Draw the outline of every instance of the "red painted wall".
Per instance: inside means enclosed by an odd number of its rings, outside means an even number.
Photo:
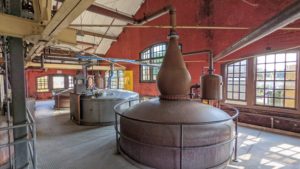
[[[58,74],[61,75],[70,75],[75,76],[77,72],[77,70],[66,70],[48,69],[44,70],[32,69],[26,69],[26,74],[25,72],[26,78],[27,91],[28,97],[32,97],[38,99],[51,99],[52,97],[51,91],[49,92],[37,92],[36,89],[36,78],[41,76]]]
[[[287,0],[283,1],[277,0],[247,0],[250,2],[259,4],[255,6],[250,5],[240,0],[153,0],[146,0],[137,13],[135,18],[142,18],[144,14],[148,14],[165,6],[171,4],[177,9],[177,25],[231,26],[246,27],[253,28],[249,30],[216,30],[178,29],[177,31],[180,36],[179,40],[183,47],[183,52],[188,52],[205,49],[211,49],[217,54],[247,34],[252,30],[266,21],[293,2],[292,0]],[[107,53],[107,57],[111,57],[135,59],[139,59],[139,53],[149,46],[156,43],[167,41],[168,29],[125,28],[119,37],[118,41],[112,44],[111,48]],[[225,60],[266,52],[266,47],[270,47],[273,50],[291,47],[300,44],[300,32],[296,31],[278,31],[253,44],[231,55],[224,59]],[[144,95],[159,95],[155,83],[139,83],[139,66],[133,65],[126,65],[128,70],[134,70],[134,90]],[[207,64],[206,55],[190,57],[184,59],[187,61],[194,60],[201,60],[205,62],[186,62],[187,66],[191,74],[193,83],[198,82],[199,78]],[[147,24],[149,25],[168,25],[169,21],[167,14]],[[216,73],[220,73],[220,63],[215,63]],[[292,24],[292,26],[299,25],[299,22]]]

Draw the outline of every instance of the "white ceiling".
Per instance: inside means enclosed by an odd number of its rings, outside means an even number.
[[[133,16],[137,12],[144,0],[95,0],[94,5],[98,5],[102,7],[107,7],[119,11],[128,15]],[[128,24],[126,22],[109,17],[91,12],[85,11],[76,19],[71,24],[101,24],[108,25],[113,24],[111,25]],[[79,41],[91,43],[96,44],[95,48],[85,51],[95,54],[106,54],[110,47],[113,40],[100,38],[92,36],[84,35],[77,35],[77,40]],[[118,27],[109,28],[107,27],[77,27],[77,29],[83,30],[96,33],[117,37],[119,36],[123,29],[124,28]],[[79,44],[76,46],[82,50],[92,46],[89,45],[83,45]]]

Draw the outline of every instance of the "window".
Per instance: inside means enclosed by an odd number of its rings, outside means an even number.
[[[68,82],[69,88],[74,88],[74,80],[73,76],[68,76]]]
[[[162,63],[164,55],[165,55],[167,44],[165,43],[161,43],[152,46],[143,51],[140,56],[141,60],[142,61],[147,63],[158,64]],[[141,66],[140,69],[140,81],[143,82],[152,82],[156,81],[156,78],[159,71],[159,68],[157,67]]]
[[[64,77],[65,76],[53,76],[53,89],[64,89],[65,88]]]
[[[275,107],[294,108],[296,107],[296,93],[297,61],[298,57],[297,53],[293,52],[287,53],[280,53],[265,55],[260,56],[256,57],[256,104],[259,105],[271,106]]]
[[[114,89],[124,89],[124,71],[122,70],[114,70],[113,77],[111,79],[111,87],[109,88]],[[105,77],[106,87],[110,87],[108,85],[109,81],[108,83],[109,73],[111,71],[107,71],[105,74]]]
[[[247,67],[247,60],[245,60],[237,62],[227,65],[227,98],[228,100],[245,101],[246,99],[246,87]]]
[[[48,86],[48,76],[41,76],[43,77],[38,77],[37,80],[37,92],[47,92],[49,91]]]

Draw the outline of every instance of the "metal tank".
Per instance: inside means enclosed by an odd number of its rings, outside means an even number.
[[[93,95],[81,95],[76,100],[76,96],[73,95],[73,100],[71,97],[71,116],[74,121],[82,125],[109,125],[113,124],[115,120],[115,116],[113,108],[117,103],[131,99],[135,99],[139,98],[138,93],[130,91],[118,89],[105,89],[101,90],[97,90]]]
[[[201,92],[200,96],[202,99],[211,100],[222,100],[222,87],[223,83],[222,80],[222,76],[214,74],[208,74],[201,76]]]
[[[178,47],[178,36],[175,31],[175,9],[170,10],[172,28],[170,34],[168,48],[158,75],[157,80],[158,88],[161,94],[159,98],[143,102],[135,105],[125,110],[120,109],[120,104],[114,108],[120,119],[120,130],[116,124],[117,142],[118,151],[129,159],[135,164],[143,168],[170,169],[195,169],[218,168],[225,168],[230,160],[233,153],[235,134],[235,126],[231,117],[225,112],[215,107],[197,102],[189,100],[189,89],[191,85],[191,77],[185,65],[180,51]]]

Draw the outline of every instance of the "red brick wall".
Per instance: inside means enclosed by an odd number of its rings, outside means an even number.
[[[41,76],[58,74],[63,75],[76,75],[77,71],[78,70],[65,70],[49,69],[42,71],[43,70],[31,69],[26,69],[26,74],[25,72],[26,77],[26,81],[27,91],[28,97],[33,97],[37,99],[51,99],[52,95],[50,90],[50,92],[37,92],[36,87],[36,78]]]
[[[146,0],[137,13],[136,18],[141,18],[145,13],[147,14],[157,10],[171,3],[177,9],[177,25],[200,25],[223,26],[234,26],[255,28],[270,18],[293,2],[292,0],[281,1],[267,0],[249,0],[254,3],[258,3],[257,8],[237,0],[150,0]],[[107,54],[108,57],[113,57],[135,59],[139,59],[139,53],[149,46],[156,43],[167,41],[168,29],[130,28],[125,28],[119,37],[118,41],[113,43]],[[183,52],[188,52],[205,49],[211,49],[217,54],[233,43],[241,38],[252,30],[207,30],[185,29],[177,29],[180,36],[179,40],[183,47]],[[300,32],[290,31],[278,31],[250,46],[231,55],[224,59],[225,60],[266,52],[266,47],[270,47],[273,50],[295,46],[300,44]],[[134,71],[134,90],[144,95],[157,95],[156,83],[140,83],[139,79],[139,66],[133,65],[127,65],[128,69]],[[202,60],[202,62],[187,62],[187,66],[192,76],[193,83],[197,82],[201,73],[207,65],[207,58],[203,55],[199,56],[186,57],[185,60]],[[169,19],[167,15],[159,18],[147,24],[149,25],[168,25]],[[216,73],[220,73],[220,63],[215,64]],[[300,25],[296,23],[292,25]]]

